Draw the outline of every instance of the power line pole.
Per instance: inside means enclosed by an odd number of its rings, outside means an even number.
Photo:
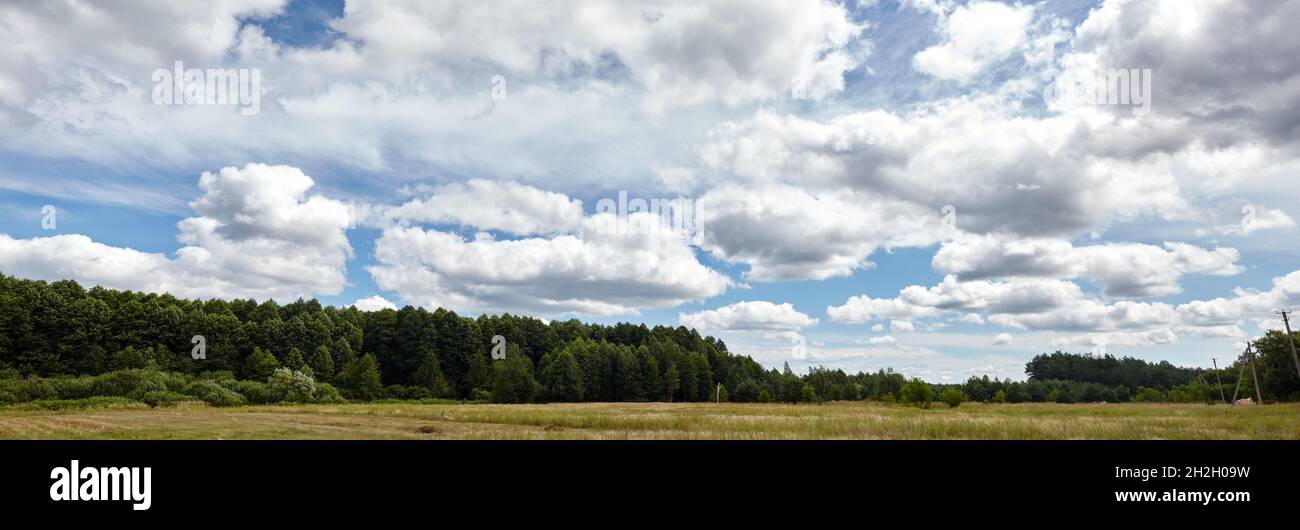
[[[1241,386],[1244,379],[1245,371],[1248,363],[1251,370],[1255,393],[1256,394],[1255,401],[1256,404],[1263,404],[1262,396],[1254,360],[1254,355],[1252,350],[1252,346],[1248,343],[1243,355],[1242,364],[1232,403],[1236,404]]]
[[[1282,317],[1291,351],[1296,367],[1298,376],[1300,376],[1300,356],[1298,356],[1296,346],[1289,325],[1288,311],[1283,310],[1278,312]]]
[[[1217,385],[1220,392],[1222,401],[1226,402],[1226,398],[1222,385],[1221,380],[1217,366],[1217,360],[1212,357],[1212,363],[1214,366],[1216,378]]]
[[[1246,351],[1248,357],[1255,389],[1256,399],[1256,403],[1262,405],[1263,403],[1256,367],[1255,358],[1252,346],[1248,344]]]

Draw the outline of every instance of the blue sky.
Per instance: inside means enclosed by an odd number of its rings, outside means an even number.
[[[20,45],[0,65],[0,272],[197,297],[318,298],[329,304],[445,306],[467,314],[507,311],[555,318],[693,325],[766,364],[872,370],[886,366],[942,382],[977,374],[1022,378],[1023,362],[1043,350],[1101,351],[1196,365],[1232,358],[1244,341],[1277,324],[1271,312],[1300,301],[1297,249],[1281,242],[1295,235],[1300,194],[1277,189],[1300,171],[1296,142],[1300,41],[1267,23],[1296,10],[1295,1],[1233,9],[1230,3],[1044,1],[719,2],[698,6],[656,2],[447,3],[258,0],[189,11],[144,4],[161,30],[143,36],[140,17],[122,7],[0,6],[0,35]],[[693,199],[702,220],[701,238],[601,232],[596,204],[623,191],[633,198]],[[258,108],[199,100],[159,103],[157,74],[179,60],[202,77],[211,69],[259,74]],[[1121,70],[1150,78],[1149,108],[1044,96],[1078,75]],[[44,205],[57,207],[57,227],[42,227]]]

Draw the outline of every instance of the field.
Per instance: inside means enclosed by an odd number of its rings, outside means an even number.
[[[857,402],[838,402],[817,405],[618,403],[519,405],[390,403],[333,405],[290,405],[213,408],[196,402],[155,409],[136,403],[115,403],[50,410],[29,406],[0,408],[0,439],[637,439],[1300,439],[1300,404],[1243,407],[1161,404],[966,404],[952,410],[940,405],[930,409]]]

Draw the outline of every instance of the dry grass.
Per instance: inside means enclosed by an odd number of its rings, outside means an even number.
[[[1012,405],[966,404],[954,410],[939,406],[931,410],[855,402],[841,402],[818,405],[615,403],[516,405],[387,403],[381,404],[313,405],[212,408],[199,403],[185,403],[173,408],[148,409],[142,405],[116,406],[58,411],[0,408],[0,438],[61,439],[539,439],[1300,439],[1300,404],[1245,407],[1157,404],[1018,404]]]

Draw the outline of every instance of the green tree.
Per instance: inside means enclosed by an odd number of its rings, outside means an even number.
[[[413,378],[413,383],[419,387],[427,389],[436,397],[447,397],[451,396],[451,390],[442,372],[436,353],[431,350],[427,350]]]
[[[531,360],[525,355],[516,344],[509,344],[506,353],[506,359],[493,362],[494,372],[492,390],[493,401],[499,403],[528,403],[533,402],[538,384],[534,380]]]
[[[675,363],[670,362],[666,370],[665,377],[665,382],[668,399],[671,402],[674,395],[680,384],[680,376]]]
[[[801,391],[800,402],[807,403],[815,403],[820,402],[820,398],[813,386],[809,384],[805,383],[802,386]]]
[[[137,369],[149,368],[151,364],[151,360],[145,355],[143,350],[138,350],[133,346],[127,346],[126,348],[115,353],[109,367],[112,370]]]
[[[276,369],[281,367],[274,356],[264,350],[255,347],[252,352],[245,361],[242,374],[244,379],[262,382],[266,381]]]
[[[789,403],[798,403],[804,400],[805,396],[803,389],[804,383],[800,377],[788,371],[788,364],[787,369],[782,377],[780,389],[780,400]]]
[[[340,382],[343,386],[351,391],[351,395],[361,400],[370,400],[380,397],[383,389],[378,364],[373,355],[365,354],[344,367],[340,375]]]
[[[295,347],[291,348],[281,364],[284,367],[294,371],[300,371],[304,365],[305,361],[300,350]]]
[[[934,396],[934,392],[930,385],[914,377],[904,385],[900,391],[900,401],[904,403],[918,406],[924,408],[928,408]]]
[[[322,381],[332,381],[335,374],[335,366],[329,346],[323,344],[318,346],[312,356],[307,362],[318,379]]]
[[[568,347],[564,347],[547,354],[542,358],[541,383],[546,390],[547,399],[562,402],[577,402],[583,400],[583,379],[580,366]]]

